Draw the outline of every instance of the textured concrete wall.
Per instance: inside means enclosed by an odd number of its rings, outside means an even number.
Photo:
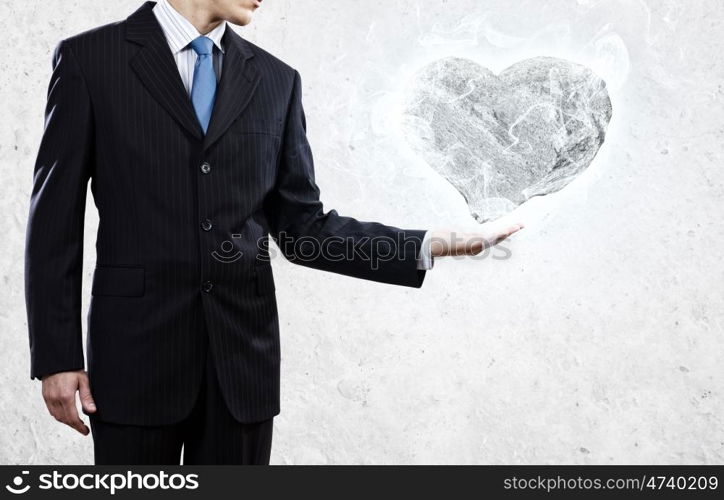
[[[496,71],[536,54],[567,58],[593,68],[608,82],[614,110],[606,141],[590,169],[560,193],[530,202],[519,209],[529,226],[505,246],[513,254],[508,260],[439,260],[420,290],[389,286],[299,268],[277,258],[275,264],[282,329],[282,414],[276,418],[273,464],[566,463],[721,463],[724,459],[724,326],[723,124],[722,1],[642,0],[333,1],[266,0],[252,24],[239,32],[291,64],[302,73],[309,134],[325,206],[355,217],[409,227],[477,227],[459,193],[410,151],[400,135],[397,110],[406,80],[423,64],[448,55],[466,56]],[[1,194],[4,234],[1,240],[0,365],[1,370],[0,463],[92,463],[92,441],[55,422],[45,411],[38,381],[30,381],[22,279],[23,241],[34,157],[41,133],[52,47],[62,38],[94,26],[127,17],[141,2],[135,0],[0,0],[0,27],[5,39],[0,86],[3,118],[0,122]],[[97,215],[88,209],[85,284],[92,274]]]

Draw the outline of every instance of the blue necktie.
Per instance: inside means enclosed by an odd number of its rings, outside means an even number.
[[[211,116],[215,99],[216,87],[216,75],[214,70],[212,53],[213,47],[213,41],[209,38],[205,36],[199,36],[190,43],[191,46],[197,55],[194,71],[191,98],[198,120],[204,131],[206,133]]]

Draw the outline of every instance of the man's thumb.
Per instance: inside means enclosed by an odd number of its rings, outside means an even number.
[[[89,380],[88,380],[87,376],[81,376],[80,378],[79,395],[82,407],[85,413],[93,413],[97,410],[90,390]]]

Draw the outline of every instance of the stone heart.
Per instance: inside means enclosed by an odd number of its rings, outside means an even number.
[[[452,183],[465,198],[473,216],[480,223],[509,212],[532,197],[556,192],[568,184],[589,166],[604,140],[612,109],[605,82],[584,66],[568,61],[547,57],[539,57],[521,61],[506,69],[498,76],[475,62],[464,58],[451,57],[438,60],[422,68],[413,79],[404,104],[403,128],[406,139],[430,166]]]

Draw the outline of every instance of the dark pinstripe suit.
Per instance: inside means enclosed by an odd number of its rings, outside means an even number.
[[[99,420],[125,424],[159,425],[179,422],[190,412],[202,379],[206,352],[210,347],[223,395],[233,416],[240,422],[257,422],[279,414],[279,332],[274,280],[268,257],[268,234],[281,243],[339,238],[329,248],[337,254],[354,246],[358,251],[341,260],[327,253],[300,260],[294,247],[279,243],[286,257],[301,265],[379,282],[415,287],[421,287],[425,272],[415,265],[425,231],[402,229],[341,216],[333,210],[324,213],[315,181],[312,154],[306,138],[299,72],[227,28],[224,38],[226,54],[209,131],[204,137],[161,29],[151,10],[154,2],[147,2],[125,21],[109,24],[63,40],[55,49],[48,99],[45,130],[37,158],[26,244],[26,291],[31,353],[31,377],[84,367],[80,317],[83,222],[86,190],[89,179],[100,218],[96,247],[97,258],[88,323],[88,371]],[[386,250],[395,255],[373,263],[364,255],[379,255]]]

